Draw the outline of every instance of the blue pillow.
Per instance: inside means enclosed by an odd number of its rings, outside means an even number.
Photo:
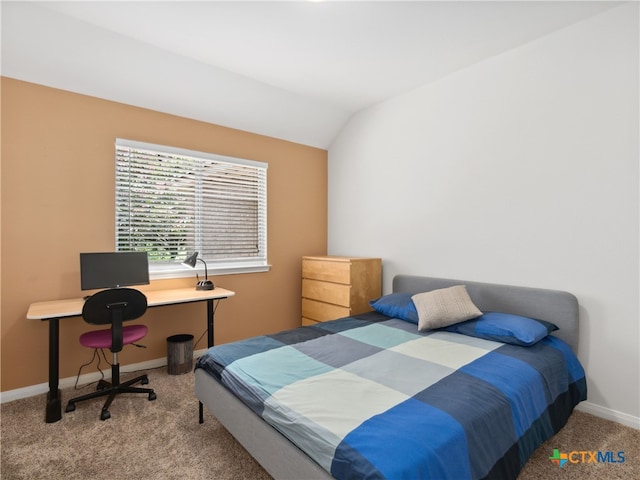
[[[372,308],[378,312],[391,317],[400,319],[418,325],[418,314],[415,306],[411,298],[412,294],[406,293],[398,292],[382,296],[375,300],[371,300],[369,303]]]
[[[459,333],[489,340],[523,346],[530,346],[536,343],[558,328],[554,323],[522,316],[497,312],[487,312],[477,318],[445,327],[441,330]]]

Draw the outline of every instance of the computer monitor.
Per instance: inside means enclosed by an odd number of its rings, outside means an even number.
[[[146,252],[97,252],[93,253],[80,253],[81,290],[90,290],[104,288],[114,288],[137,285],[149,284],[149,275],[148,258]]]

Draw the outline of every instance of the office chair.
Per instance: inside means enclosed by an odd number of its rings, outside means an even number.
[[[108,397],[102,408],[100,419],[105,420],[112,417],[108,409],[116,395],[123,393],[147,393],[149,401],[157,399],[153,389],[133,387],[135,383],[148,384],[147,374],[140,376],[120,384],[118,356],[124,345],[131,344],[143,338],[148,330],[145,325],[123,326],[123,322],[135,319],[143,315],[147,308],[147,300],[145,295],[138,290],[127,288],[115,288],[101,291],[88,298],[83,306],[82,317],[88,323],[94,325],[101,325],[110,324],[112,328],[101,330],[91,331],[81,335],[79,340],[82,345],[88,348],[99,349],[108,348],[113,352],[112,375],[111,382],[100,380],[97,387],[97,391],[69,400],[65,412],[71,412],[75,410],[77,402],[104,396]]]

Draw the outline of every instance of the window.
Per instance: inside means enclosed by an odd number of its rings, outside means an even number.
[[[196,250],[212,273],[238,273],[244,271],[267,271],[266,208],[266,176],[267,164],[259,162],[120,139],[116,139],[116,251],[147,251],[152,278],[164,278],[184,275],[185,269],[180,262]]]

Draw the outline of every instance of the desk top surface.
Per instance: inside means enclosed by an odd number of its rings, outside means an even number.
[[[187,288],[167,289],[163,290],[147,291],[143,292],[147,298],[148,307],[195,302],[227,298],[235,295],[235,292],[217,287],[213,290],[203,291],[196,290],[192,287]],[[84,298],[75,298],[73,299],[67,299],[32,303],[29,308],[27,314],[27,319],[37,319],[44,320],[48,319],[69,317],[81,315],[84,302]]]

